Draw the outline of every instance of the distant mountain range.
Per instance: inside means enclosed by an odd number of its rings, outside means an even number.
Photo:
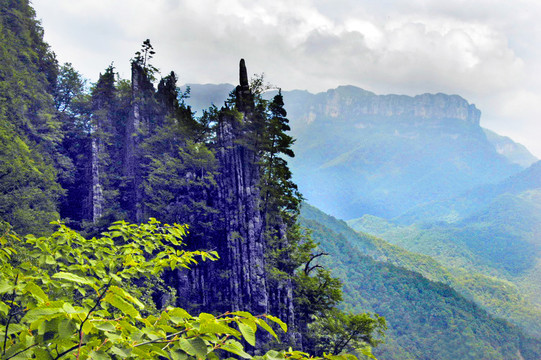
[[[541,162],[537,162],[525,170],[497,184],[480,186],[454,198],[415,209],[402,224],[369,215],[348,221],[349,225],[356,230],[373,234],[405,249],[430,256],[448,268],[475,273],[479,273],[505,280],[510,282],[522,298],[541,310]],[[454,212],[457,221],[450,223],[437,221],[447,217],[450,212]],[[537,323],[541,323],[541,318],[537,318]]]
[[[477,186],[496,183],[519,172],[536,160],[523,146],[479,126],[481,112],[458,95],[425,94],[414,97],[399,95],[380,95],[352,86],[342,86],[317,95],[297,90],[283,92],[293,135],[297,140],[294,147],[296,157],[290,160],[295,180],[306,199],[319,208],[340,218],[351,219],[370,214],[389,219],[409,215],[413,210],[431,203],[456,197]],[[229,84],[213,85],[190,84],[191,96],[187,101],[199,113],[211,104],[201,99],[214,99],[213,103],[219,108],[233,87]]]

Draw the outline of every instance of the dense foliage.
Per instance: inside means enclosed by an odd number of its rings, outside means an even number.
[[[153,288],[141,287],[141,283],[151,281],[166,269],[189,268],[201,260],[216,260],[219,256],[214,252],[182,250],[182,240],[186,233],[186,226],[162,224],[152,218],[148,224],[137,225],[117,222],[98,238],[87,239],[59,222],[57,230],[50,236],[37,238],[30,234],[22,241],[5,223],[0,242],[0,351],[1,359],[121,359],[217,359],[234,355],[247,359],[253,358],[245,351],[242,342],[255,346],[257,329],[263,329],[277,339],[274,323],[285,332],[288,326],[279,319],[267,314],[255,316],[245,311],[229,312],[216,316],[206,312],[194,317],[181,308],[169,307],[160,311],[156,309],[148,293]],[[306,359],[308,354],[290,349],[286,351],[270,351],[255,359]],[[336,356],[325,354],[326,359],[356,359],[353,355]]]
[[[496,316],[506,318],[538,337],[541,333],[541,312],[538,257],[540,244],[537,236],[541,222],[540,190],[528,190],[517,195],[507,194],[496,197],[492,202],[488,202],[483,210],[459,222],[451,223],[416,224],[407,226],[393,224],[383,219],[367,216],[349,222],[353,228],[382,237],[386,240],[405,249],[430,256],[440,264],[430,269],[426,268],[422,273],[431,279],[450,283],[455,289],[476,301]],[[415,262],[401,264],[411,269],[421,269]],[[444,278],[440,276],[443,265],[447,274]],[[406,257],[399,256],[403,261]],[[437,266],[441,270],[435,271]]]
[[[389,330],[387,334],[389,340],[375,350],[375,356],[388,359],[521,359],[520,354],[525,359],[536,359],[540,357],[541,342],[525,335],[516,327],[504,321],[493,318],[484,310],[472,302],[467,300],[448,285],[429,280],[418,273],[404,268],[412,265],[425,266],[424,272],[430,275],[428,264],[413,262],[414,258],[409,257],[410,264],[404,263],[399,266],[386,262],[376,261],[366,253],[371,254],[382,261],[384,255],[373,250],[361,250],[375,246],[371,238],[361,234],[356,234],[344,223],[307,205],[302,210],[302,224],[312,230],[313,239],[320,243],[320,249],[330,254],[323,263],[344,281],[344,302],[347,309],[368,309],[386,317]],[[387,253],[392,262],[393,254]],[[412,333],[417,335],[411,338]]]
[[[42,41],[42,30],[34,18],[34,12],[27,2],[10,1],[6,0],[0,2],[0,130],[0,218],[12,223],[19,232],[42,232],[50,228],[48,223],[58,218],[57,201],[61,193],[61,189],[56,181],[57,173],[70,166],[64,157],[53,156],[61,138],[60,124],[55,115],[54,105],[50,94],[54,93],[57,73],[57,63],[47,44]]]

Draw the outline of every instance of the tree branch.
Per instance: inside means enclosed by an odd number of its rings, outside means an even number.
[[[316,268],[322,268],[322,266],[317,264],[312,266],[310,266],[311,262],[317,258],[322,256],[326,256],[330,254],[324,252],[320,252],[320,253],[312,255],[308,262],[305,264],[304,271],[305,275],[307,275]]]
[[[59,354],[58,355],[54,360],[56,360],[60,358],[73,350],[74,350],[80,346],[83,346],[87,344],[85,343],[81,344],[74,345],[73,347],[72,347],[66,350]]]
[[[86,318],[81,322],[78,332],[79,332],[79,340],[78,349],[77,359],[79,359],[79,356],[80,350],[83,345],[83,331],[82,331],[84,324],[89,318],[92,312],[95,311],[98,306],[105,295],[112,282],[112,277],[107,284],[102,287],[103,290],[99,295],[94,306],[91,308],[87,314]]]
[[[31,345],[24,349],[20,351],[5,359],[6,360],[8,360],[28,350],[31,348],[36,346],[40,344],[37,343],[32,345]]]
[[[7,343],[8,332],[11,321],[14,316],[13,310],[13,306],[16,293],[16,289],[14,287],[12,294],[10,301],[11,301],[12,307],[10,307],[9,315],[8,318],[5,330],[5,333],[3,347],[3,351],[2,355],[5,355],[6,351]],[[14,286],[16,287],[18,280],[19,274],[17,274],[15,279],[15,283]]]

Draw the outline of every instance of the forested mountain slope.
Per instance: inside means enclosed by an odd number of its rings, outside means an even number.
[[[486,184],[475,187],[465,192],[441,201],[435,201],[418,206],[403,214],[393,219],[396,222],[409,224],[418,221],[426,222],[431,221],[445,221],[456,222],[472,216],[483,210],[500,196],[507,195],[515,196],[527,191],[541,188],[541,162],[537,161],[527,168],[516,174],[493,184]]]
[[[49,227],[48,222],[58,218],[57,201],[62,191],[56,180],[58,175],[65,176],[71,165],[62,157],[56,157],[61,136],[59,121],[54,117],[55,109],[51,94],[55,92],[57,66],[54,56],[42,39],[42,30],[34,18],[34,11],[27,3],[2,0],[0,4],[0,132],[0,218],[10,222],[16,229],[28,232],[40,232]]]
[[[383,255],[384,251],[375,249],[375,239],[362,235],[350,235],[345,224],[309,206],[303,206],[301,224],[310,230],[320,249],[330,255],[321,260],[332,269],[344,282],[346,308],[355,309],[359,307],[374,311],[386,317],[389,328],[386,343],[375,349],[375,353],[383,359],[517,359],[525,358],[536,359],[540,356],[541,342],[527,337],[517,328],[501,320],[495,319],[479,307],[459,294],[449,286],[429,280],[418,273],[407,269],[421,263],[422,256],[414,257],[410,254],[409,259],[399,266],[392,264],[398,260],[391,255],[386,259]],[[433,273],[433,269],[443,270],[436,262],[422,266],[421,272],[427,275]],[[371,247],[375,250],[364,252]]]
[[[539,189],[525,191],[515,195],[508,193],[499,196],[475,214],[457,223],[431,223],[407,225],[397,225],[380,218],[368,216],[347,222],[355,229],[378,236],[405,249],[430,256],[436,260],[458,276],[463,277],[468,287],[478,287],[483,292],[483,283],[477,274],[483,274],[493,279],[499,279],[508,283],[506,287],[503,282],[495,288],[511,290],[506,297],[500,291],[488,292],[488,299],[503,314],[507,313],[501,307],[505,302],[514,303],[527,312],[520,316],[523,320],[513,319],[518,323],[528,322],[533,325],[540,323],[539,316],[541,289],[539,284],[541,255],[540,250],[541,198]],[[526,326],[539,335],[539,327]],[[533,311],[539,315],[523,316]],[[513,312],[508,315],[514,317]]]

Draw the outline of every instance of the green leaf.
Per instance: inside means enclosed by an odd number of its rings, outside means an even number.
[[[115,346],[113,346],[110,350],[113,354],[117,355],[122,358],[126,358],[130,356],[130,352],[124,349],[119,348]]]
[[[144,304],[140,301],[121,288],[117,286],[111,286],[109,290],[114,293],[138,306],[140,309],[144,309]]]
[[[104,302],[108,302],[109,303],[113,306],[117,308],[125,314],[130,316],[133,317],[140,317],[140,315],[133,305],[130,304],[125,300],[121,297],[116,294],[112,293],[109,292],[103,299]]]
[[[89,279],[80,276],[75,274],[64,272],[60,272],[58,273],[57,273],[52,276],[53,278],[62,279],[70,281],[81,284],[84,284],[92,286],[94,285],[94,282]]]
[[[195,356],[198,358],[204,358],[207,353],[207,347],[205,341],[200,338],[196,337],[196,338],[187,339],[183,338],[179,339],[179,347],[189,355]]]
[[[192,317],[188,312],[181,308],[173,308],[167,312],[168,315],[171,320],[172,321],[176,324],[180,323],[181,322],[186,319],[192,319]]]
[[[207,313],[201,313],[200,312],[199,317],[201,323],[208,321],[211,321],[215,319],[215,316],[211,314]]]
[[[91,351],[89,354],[89,359],[96,360],[111,360],[110,356],[106,353],[105,352],[100,350],[101,351]]]
[[[281,327],[284,332],[287,332],[287,324],[286,324],[281,320],[278,318],[271,315],[265,315],[265,317],[272,321],[276,323]]]
[[[12,285],[8,282],[3,279],[0,282],[0,294],[9,292],[13,290],[14,286]]]
[[[181,351],[171,351],[170,353],[172,360],[185,360],[187,359],[187,355],[185,352]]]
[[[70,314],[80,313],[80,311],[78,311],[69,303],[64,303],[62,307],[65,312],[65,313]]]
[[[7,336],[14,334],[27,330],[28,329],[19,324],[10,324]],[[5,329],[4,327],[2,330],[2,334],[5,330]]]
[[[251,313],[244,311],[236,311],[231,313],[232,315],[236,315],[241,316],[247,318],[254,318],[254,317]]]
[[[230,327],[225,324],[214,319],[205,322],[200,325],[199,333],[203,333],[226,334],[231,334],[237,337],[241,335],[237,330]]]
[[[109,322],[100,322],[95,325],[95,327],[98,329],[103,331],[112,332],[116,331],[116,329],[114,325]]]
[[[49,360],[53,359],[47,350],[38,347],[33,349],[34,354],[37,360]]]
[[[270,325],[263,320],[261,319],[256,319],[257,323],[258,324],[264,329],[271,334],[274,338],[278,339],[278,337],[277,335]]]
[[[70,319],[62,319],[59,324],[58,329],[59,337],[65,339],[69,339],[77,330],[76,325],[74,321]]]
[[[252,326],[245,324],[241,322],[237,323],[242,334],[244,338],[250,345],[255,346],[255,332],[252,327]]]
[[[48,304],[44,306],[37,307],[28,311],[25,316],[24,319],[28,321],[32,321],[36,320],[41,317],[48,316],[60,313],[64,313],[62,306],[64,302],[60,301],[55,301]]]
[[[222,345],[219,349],[225,350],[232,353],[242,357],[243,358],[247,359],[251,359],[253,357],[252,356],[245,352],[243,348],[242,344],[237,341],[233,340],[230,340]]]
[[[30,294],[41,304],[48,301],[49,299],[48,297],[42,289],[33,282],[29,282],[26,286],[25,288],[25,292]]]
[[[0,314],[3,313],[5,315],[7,315],[9,311],[10,307],[5,303],[2,301],[0,301]]]
[[[281,360],[285,359],[284,353],[273,350],[269,350],[264,356],[265,359],[270,360]]]

